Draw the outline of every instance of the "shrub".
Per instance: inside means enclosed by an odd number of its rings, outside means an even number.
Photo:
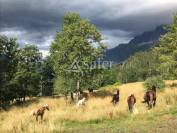
[[[177,83],[173,82],[170,86],[172,88],[176,88],[177,87]]]
[[[119,82],[117,82],[112,85],[118,86],[122,84]]]
[[[152,88],[152,86],[156,86],[157,89],[162,90],[165,88],[165,83],[162,78],[163,77],[157,76],[153,76],[155,77],[151,77],[147,78],[144,84],[144,85],[147,90]]]

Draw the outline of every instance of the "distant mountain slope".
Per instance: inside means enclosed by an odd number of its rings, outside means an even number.
[[[133,38],[129,43],[125,44],[121,44],[115,47],[116,48],[109,49],[105,52],[105,56],[104,59],[107,60],[113,61],[117,63],[121,62],[125,60],[130,56],[137,52],[142,51],[144,51],[152,47],[157,40],[158,40],[161,35],[165,34],[166,31],[163,28],[163,26],[160,26],[155,29],[156,30],[145,32],[144,33]]]

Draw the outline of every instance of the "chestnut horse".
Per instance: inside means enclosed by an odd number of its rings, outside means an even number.
[[[42,117],[41,118],[41,120],[43,120],[43,116],[46,109],[47,110],[49,111],[49,106],[46,104],[44,105],[40,108],[35,111],[32,112],[32,115],[36,117],[36,121],[38,121],[38,116]]]
[[[156,97],[157,99],[156,92],[156,87],[154,86],[152,86],[152,88],[146,92],[144,96],[144,100],[143,103],[147,103],[149,109],[152,109],[150,108],[155,107],[156,103]]]
[[[132,94],[127,98],[128,108],[131,114],[133,112],[133,108],[135,103],[136,103],[136,99],[134,95],[135,94]]]

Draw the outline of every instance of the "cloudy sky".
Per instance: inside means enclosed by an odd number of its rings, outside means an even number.
[[[43,53],[46,54],[52,41],[55,34],[60,28],[62,24],[62,16],[67,12],[71,11],[75,12],[80,13],[81,17],[88,19],[98,27],[102,34],[105,41],[106,41],[109,48],[115,47],[117,44],[128,42],[132,37],[145,31],[151,30],[160,25],[170,23],[172,20],[172,14],[177,12],[177,0],[0,0],[0,33],[8,36],[9,37],[14,37],[18,39],[18,43],[22,46],[29,43],[36,44]]]

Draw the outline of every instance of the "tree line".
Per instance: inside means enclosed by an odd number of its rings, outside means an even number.
[[[42,58],[42,54],[40,53],[38,48],[34,45],[25,45],[25,47],[24,48],[20,48],[16,41],[16,39],[6,37],[1,35],[0,38],[0,106],[3,107],[10,104],[10,103],[15,101],[20,102],[25,101],[26,96],[30,97],[39,95],[43,90],[43,94],[50,94],[52,89],[52,83],[48,82],[48,80],[52,79],[52,73],[50,67],[52,66],[48,65],[48,60],[43,61]]]

